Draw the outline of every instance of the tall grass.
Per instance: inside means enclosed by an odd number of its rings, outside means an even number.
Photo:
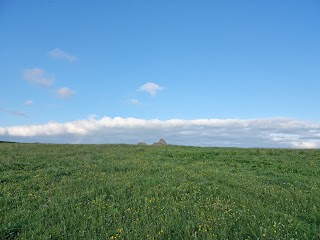
[[[173,146],[94,145],[58,145],[1,143],[0,151],[0,239],[320,239],[320,150],[255,149],[208,148]]]

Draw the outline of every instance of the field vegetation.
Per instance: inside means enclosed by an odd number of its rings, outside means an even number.
[[[174,146],[97,145],[69,145],[0,143],[0,239],[165,239],[320,239],[320,150],[257,149],[209,148]]]

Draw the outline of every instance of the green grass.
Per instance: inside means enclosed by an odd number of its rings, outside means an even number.
[[[91,145],[56,145],[0,143],[0,239],[234,239],[320,239],[320,150],[252,149],[183,147],[179,146]]]

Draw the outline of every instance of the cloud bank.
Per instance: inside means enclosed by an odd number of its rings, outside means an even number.
[[[51,122],[41,125],[36,125],[5,127],[0,127],[0,136],[1,140],[10,141],[43,142],[60,143],[136,143],[142,141],[149,143],[156,141],[160,138],[164,138],[170,144],[184,145],[207,146],[244,147],[265,147],[288,148],[320,148],[320,123],[301,121],[293,119],[283,118],[257,119],[242,120],[240,119],[207,119],[185,120],[181,119],[161,120],[156,119],[150,120],[115,117],[117,118],[104,117],[99,120],[92,116],[87,119],[64,123]]]

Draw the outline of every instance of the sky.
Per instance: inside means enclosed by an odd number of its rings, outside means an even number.
[[[168,0],[158,1],[136,0],[79,1],[51,0],[0,0],[0,141],[44,142],[49,143],[153,143],[163,137],[170,144],[205,146],[254,147],[320,148],[320,2],[316,0],[305,1],[291,0],[254,1],[220,0]]]

